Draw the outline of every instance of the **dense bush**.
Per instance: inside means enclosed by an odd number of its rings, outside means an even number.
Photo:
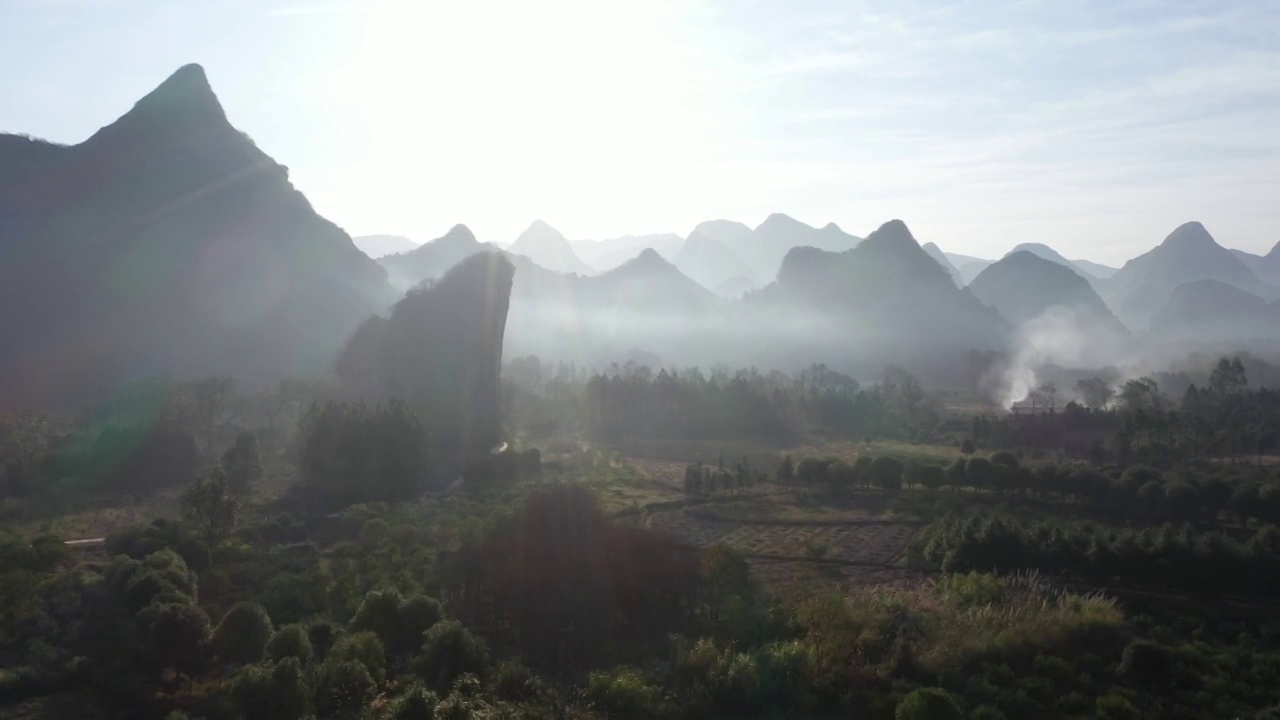
[[[241,669],[230,681],[229,688],[238,710],[246,720],[296,720],[305,716],[310,708],[311,689],[298,658],[290,657],[268,665],[248,665]]]
[[[906,695],[896,708],[894,715],[895,720],[964,720],[964,714],[951,694],[939,688],[920,688]]]
[[[334,657],[321,664],[316,670],[315,679],[315,710],[318,718],[348,718],[355,719],[364,716],[367,701],[374,689],[374,681],[368,669],[359,660],[340,660]]]
[[[359,663],[375,679],[380,682],[384,678],[387,666],[386,654],[383,644],[373,632],[364,631],[345,635],[335,643],[326,662],[330,663],[352,661]]]
[[[225,662],[243,664],[256,663],[263,658],[267,644],[273,633],[273,628],[270,618],[263,607],[257,603],[243,602],[235,605],[224,615],[215,632],[213,639],[213,646],[219,657]]]
[[[287,658],[295,658],[304,664],[311,659],[313,652],[307,631],[302,625],[294,623],[283,626],[276,630],[271,636],[265,647],[266,656],[269,660],[278,661]]]
[[[248,494],[253,486],[263,475],[263,471],[257,437],[251,432],[242,432],[237,436],[234,444],[223,453],[221,460],[221,468],[225,472],[230,489],[237,494]]]
[[[301,481],[322,502],[331,507],[340,507],[360,502],[399,501],[418,496],[426,466],[427,456],[425,432],[420,420],[404,403],[393,401],[385,405],[330,403],[315,409],[306,419],[302,428]]]
[[[949,518],[933,525],[918,542],[923,558],[950,572],[993,569],[1004,573],[1034,568],[1103,585],[1117,580],[1123,583],[1182,589],[1198,593],[1241,593],[1274,595],[1280,592],[1280,531],[1273,527],[1262,528],[1241,541],[1221,531],[1198,532],[1189,526],[1167,525],[1139,530],[1099,528],[1087,525],[1021,522],[993,515],[963,520]]]
[[[418,670],[431,687],[442,690],[450,688],[458,677],[468,673],[483,677],[490,665],[491,659],[487,645],[456,621],[447,620],[436,623],[425,634],[421,655],[418,661]]]

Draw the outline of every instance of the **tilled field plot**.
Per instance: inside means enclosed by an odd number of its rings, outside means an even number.
[[[828,560],[870,565],[887,565],[899,558],[915,535],[917,529],[911,525],[873,521],[853,522],[839,525],[787,523],[736,523],[707,519],[687,510],[677,510],[653,515],[650,520],[653,527],[674,533],[689,543],[699,546],[723,544],[748,556],[767,556],[781,558],[811,559],[815,557],[813,548],[821,548],[821,557]]]
[[[908,586],[919,581],[923,574],[896,564],[917,532],[917,527],[904,523],[862,520],[841,523],[823,522],[735,522],[706,517],[696,509],[683,509],[651,514],[648,522],[654,528],[673,533],[691,544],[702,547],[722,543],[746,556],[756,578],[767,588],[790,600],[800,600],[825,591],[872,585]]]

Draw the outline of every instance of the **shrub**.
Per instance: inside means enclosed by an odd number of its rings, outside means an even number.
[[[308,634],[302,625],[294,623],[286,625],[278,629],[271,637],[266,646],[266,655],[268,659],[274,661],[292,657],[304,664],[311,659],[313,651]]]
[[[393,700],[388,713],[391,720],[434,720],[436,708],[440,703],[438,696],[420,683],[413,683],[404,692]]]
[[[442,619],[443,608],[440,602],[434,598],[421,594],[417,594],[404,600],[399,609],[400,632],[394,643],[398,653],[408,652],[418,649],[424,641],[424,633]]]
[[[140,612],[137,621],[145,636],[144,650],[158,668],[173,668],[190,675],[201,668],[204,660],[203,651],[210,635],[210,620],[201,608],[191,603],[157,603]]]
[[[227,477],[228,485],[232,492],[242,495],[247,494],[251,491],[252,485],[262,477],[263,472],[257,439],[254,433],[245,431],[238,435],[233,446],[227,449],[222,456],[220,465]]]
[[[254,663],[261,660],[273,632],[271,620],[264,608],[256,603],[243,602],[235,605],[224,615],[214,635],[213,646],[222,661],[240,664]]]
[[[309,708],[310,691],[303,674],[301,664],[297,658],[290,657],[270,665],[247,665],[230,682],[230,693],[243,718],[247,720],[295,720],[306,715]]]
[[[1012,453],[1008,451],[999,451],[990,455],[990,461],[994,464],[1002,466],[1011,469],[1018,469],[1020,464],[1016,456]]]
[[[393,502],[414,497],[420,492],[419,480],[423,475],[427,456],[424,430],[419,417],[402,402],[393,401],[385,405],[348,404],[331,402],[313,411],[304,421],[300,471],[302,484],[314,492],[318,499],[332,507],[341,507],[361,502]]]
[[[586,691],[586,697],[593,708],[610,717],[635,718],[649,717],[654,710],[659,698],[658,688],[646,681],[636,669],[622,667],[609,671],[594,671],[590,674]]]
[[[458,677],[466,673],[473,673],[482,678],[490,665],[489,649],[483,640],[475,636],[455,620],[444,620],[433,625],[425,634],[422,655],[418,662],[419,671],[431,686],[440,690],[448,689]]]
[[[973,440],[969,438],[966,438],[961,441],[959,448],[961,453],[966,456],[971,455],[977,450],[976,445]]]
[[[174,602],[194,602],[196,595],[196,579],[180,556],[168,549],[149,554],[140,564],[132,565],[121,563],[117,568],[116,582],[123,583],[122,592],[126,610],[134,614],[158,599],[163,599]]]
[[[931,492],[935,491],[946,483],[945,471],[941,466],[913,463],[907,467],[907,471],[904,479],[907,484],[919,487]]]
[[[331,621],[324,619],[314,621],[307,626],[307,633],[315,658],[322,661],[327,658],[330,651],[341,635],[341,630]]]
[[[350,630],[354,632],[373,632],[386,646],[399,641],[400,629],[400,608],[403,601],[398,591],[392,588],[369,591],[365,596],[349,624]]]
[[[327,662],[357,661],[363,665],[374,679],[380,682],[384,676],[387,665],[385,652],[383,644],[373,632],[363,631],[343,636],[331,649]]]
[[[1099,720],[1135,720],[1140,717],[1140,711],[1128,699],[1114,691],[1098,698],[1095,704],[1095,717]]]
[[[869,466],[869,470],[872,483],[877,487],[883,490],[893,492],[901,489],[904,470],[904,464],[896,458],[888,456],[881,456],[874,459]]]
[[[315,689],[315,707],[318,718],[357,718],[362,716],[367,701],[374,688],[374,682],[368,669],[359,660],[340,660],[335,656],[321,665],[316,672]]]
[[[1121,675],[1129,679],[1137,685],[1146,689],[1153,689],[1163,687],[1171,681],[1173,674],[1173,658],[1169,650],[1163,646],[1144,640],[1136,640],[1128,645],[1124,650],[1119,668]]]
[[[895,720],[964,720],[964,716],[957,703],[950,693],[940,688],[922,688],[913,691],[905,696],[895,710]]]
[[[518,661],[507,661],[499,665],[494,672],[493,685],[495,692],[500,698],[513,701],[526,700],[540,695],[542,690],[539,679],[522,663]]]

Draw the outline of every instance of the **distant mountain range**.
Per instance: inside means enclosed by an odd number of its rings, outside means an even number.
[[[1104,298],[1131,329],[1142,329],[1167,304],[1178,286],[1201,280],[1216,280],[1267,300],[1280,297],[1280,289],[1259,279],[1238,256],[1217,243],[1201,223],[1189,222],[1177,228],[1156,248],[1129,261],[1101,285]]]
[[[1275,302],[1269,303],[1257,296],[1221,281],[1205,279],[1182,284],[1173,290],[1169,302],[1151,318],[1151,333],[1160,340],[1179,340],[1200,343],[1227,343],[1248,345],[1258,341],[1275,341],[1280,335],[1280,309]]]
[[[0,306],[0,400],[80,403],[125,378],[161,372],[180,378],[216,373],[256,379],[325,371],[343,340],[369,313],[385,308],[395,297],[384,270],[357,248],[345,231],[319,216],[289,181],[287,171],[230,124],[201,67],[190,64],[178,70],[121,117],[78,145],[64,146],[16,135],[0,135],[0,290],[5,296]]]
[[[358,236],[353,238],[354,243],[360,250],[373,259],[377,259],[389,255],[406,252],[418,247],[418,244],[406,237],[395,235],[380,234],[376,235]]]
[[[962,275],[956,267],[942,250],[935,243],[931,242],[921,246],[923,250],[941,266],[946,270],[958,287],[962,287],[967,284]]]
[[[507,250],[512,254],[525,256],[542,267],[559,272],[587,275],[593,274],[594,270],[575,253],[571,244],[560,232],[541,220],[535,220],[516,240]]]
[[[1118,269],[1067,257],[1042,243],[1023,243],[998,261],[945,252],[933,242],[922,247],[902,221],[887,222],[863,240],[832,224],[817,228],[777,212],[755,227],[724,219],[701,222],[684,238],[671,233],[573,242],[545,222],[535,221],[505,250],[481,241],[463,224],[422,245],[392,234],[353,239],[317,213],[289,181],[287,171],[230,124],[201,67],[184,66],[117,120],[78,145],[65,146],[16,135],[0,135],[0,335],[0,403],[59,402],[82,405],[126,378],[165,373],[180,379],[216,373],[256,381],[329,371],[343,342],[373,314],[385,313],[405,291],[439,279],[468,258],[488,251],[513,271],[505,351],[604,364],[648,353],[680,365],[726,361],[772,368],[819,361],[876,372],[885,362],[958,373],[957,352],[1007,350],[1037,319],[1069,315],[1088,337],[1129,338],[1133,342],[1280,342],[1280,246],[1264,256],[1225,249],[1197,222],[1181,225],[1157,246]]]
[[[1111,311],[1082,274],[1058,262],[1048,260],[1028,250],[1021,250],[1008,255],[984,269],[967,288],[977,298],[1014,324],[1022,342],[1033,352],[1050,353],[1055,360],[1096,366],[1109,364],[1130,342],[1130,332]]]
[[[1261,256],[1238,250],[1231,250],[1258,278],[1270,284],[1280,286],[1280,242],[1266,255]]]
[[[571,241],[571,248],[586,264],[600,272],[608,271],[635,257],[644,249],[651,248],[664,258],[671,260],[684,244],[685,239],[674,233],[657,234],[637,236],[632,235],[606,240],[587,240]]]
[[[689,236],[672,260],[674,265],[691,278],[705,287],[715,289],[725,285],[732,293],[736,288],[731,281],[741,285],[745,284],[753,288],[760,284],[752,268],[742,259],[740,255],[724,242],[695,230]]]
[[[379,257],[378,261],[387,270],[390,282],[403,292],[427,280],[442,277],[448,270],[470,256],[487,249],[498,250],[495,246],[480,243],[467,226],[459,224],[450,229],[445,235],[423,244],[407,252]]]
[[[885,224],[852,248],[838,253],[810,247],[796,247],[786,255],[774,284],[746,297],[751,316],[763,323],[774,321],[785,327],[788,318],[804,317],[803,325],[822,317],[828,337],[820,334],[803,342],[815,356],[836,357],[846,362],[887,363],[889,354],[911,359],[916,367],[936,373],[955,373],[958,367],[951,356],[952,352],[1005,347],[1011,326],[993,310],[982,305],[969,291],[957,287],[951,275],[917,243],[905,224],[898,219]]]

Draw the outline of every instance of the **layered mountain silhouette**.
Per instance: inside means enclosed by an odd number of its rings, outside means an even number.
[[[1152,335],[1161,340],[1181,340],[1202,343],[1233,343],[1236,350],[1255,340],[1274,340],[1280,336],[1280,307],[1244,290],[1218,280],[1199,280],[1183,284],[1174,289],[1167,304],[1152,317],[1150,327]]]
[[[736,276],[726,280],[711,288],[713,292],[721,297],[732,299],[739,299],[747,294],[760,288],[760,284],[751,277],[743,276]]]
[[[468,257],[487,250],[498,250],[495,246],[479,242],[469,228],[458,223],[443,236],[430,241],[407,252],[381,257],[378,262],[387,270],[389,278],[393,285],[402,290],[407,290],[425,281],[442,277],[447,271]]]
[[[646,248],[636,257],[613,270],[581,281],[578,293],[585,307],[608,308],[615,312],[634,311],[649,313],[683,313],[704,311],[716,303],[716,298],[712,292],[683,273],[672,263],[664,259],[654,249]]]
[[[776,277],[783,259],[791,249],[798,247],[811,247],[831,252],[841,252],[854,248],[861,240],[843,231],[833,222],[821,228],[815,228],[782,213],[774,213],[752,231],[749,237],[745,238],[741,247],[736,247],[731,243],[726,243],[737,252],[758,277],[769,279]]]
[[[689,277],[703,286],[714,291],[733,279],[744,280],[752,286],[758,286],[758,282],[752,270],[742,258],[735,251],[722,241],[703,234],[695,230],[672,259],[673,264]],[[737,283],[732,283],[727,286],[730,292],[735,292]]]
[[[1049,246],[1041,243],[1021,243],[1013,248],[1005,257],[1020,252],[1026,252],[1048,261],[1053,262],[1070,269],[1090,282],[1094,281],[1098,278],[1073,261],[1066,258]]]
[[[1280,286],[1280,242],[1265,255],[1257,255],[1239,250],[1231,250],[1241,261],[1263,281],[1273,285]]]
[[[834,333],[827,348],[806,348],[815,357],[863,358],[862,362],[905,362],[927,371],[954,371],[954,355],[969,349],[1004,348],[1010,328],[997,312],[981,304],[971,293],[957,287],[945,269],[920,247],[904,223],[897,219],[885,224],[852,249],[839,254],[810,247],[795,248],[786,255],[775,283],[745,298],[753,314],[778,318],[801,317],[807,322],[826,317],[828,331]]]
[[[378,234],[378,235],[357,236],[353,238],[355,245],[363,252],[370,257],[376,259],[386,256],[410,251],[418,247],[418,243],[399,235]]]
[[[1177,228],[1156,248],[1129,261],[1112,276],[1099,286],[1109,304],[1126,324],[1134,328],[1145,328],[1153,316],[1170,301],[1175,288],[1186,283],[1202,280],[1216,280],[1271,301],[1280,295],[1280,289],[1262,281],[1234,253],[1218,244],[1200,222],[1189,222]]]
[[[935,243],[931,242],[922,246],[922,249],[941,266],[946,270],[958,287],[962,287],[966,284],[958,269],[954,266],[944,252]]]
[[[527,257],[542,267],[559,272],[588,275],[594,272],[590,266],[577,256],[568,240],[558,231],[541,220],[535,220],[507,249],[510,253]]]
[[[689,236],[696,234],[719,241],[737,253],[743,253],[751,242],[752,229],[744,223],[722,219],[700,222],[689,234]],[[774,277],[770,275],[766,278],[771,281]]]
[[[324,370],[349,332],[371,312],[385,307],[394,297],[383,269],[359,250],[345,232],[319,215],[289,181],[287,171],[230,124],[201,67],[189,64],[176,72],[123,116],[76,146],[62,146],[18,136],[0,135],[0,283],[5,296],[0,313],[0,332],[6,339],[0,354],[5,398],[81,401],[121,378],[164,371],[178,378],[213,373],[256,379]]]
[[[1082,334],[1090,334],[1100,341],[1108,341],[1127,336],[1127,331],[1084,276],[1059,262],[1046,259],[1030,251],[1024,250],[1011,253],[983,270],[967,288],[983,303],[995,308],[1002,316],[1019,326],[1056,314],[1055,322],[1066,319],[1073,322]]]
[[[1118,269],[1107,265],[1083,259],[1075,259],[1070,261],[1078,268],[1084,271],[1095,278],[1104,279],[1111,277]]]
[[[673,232],[647,235],[631,235],[605,240],[589,240],[571,241],[571,247],[577,256],[594,269],[601,272],[610,270],[633,258],[646,248],[651,248],[664,258],[672,260],[686,240]]]
[[[995,261],[957,253],[945,252],[945,256],[960,274],[963,285],[968,285],[981,271]]]

